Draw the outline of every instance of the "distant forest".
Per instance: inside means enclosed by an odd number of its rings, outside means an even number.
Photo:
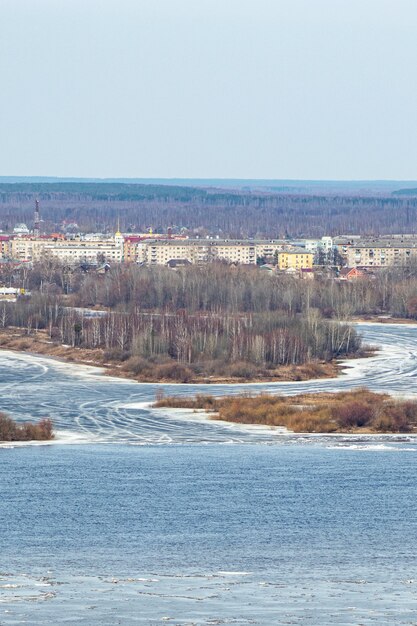
[[[256,190],[239,190],[161,185],[102,183],[59,182],[55,183],[0,183],[0,228],[4,231],[12,230],[16,223],[23,222],[31,228],[33,224],[33,211],[35,199],[40,200],[43,229],[48,233],[62,228],[62,224],[76,223],[81,231],[114,232],[118,219],[123,232],[143,232],[152,227],[154,233],[165,233],[170,226],[175,233],[185,229],[191,234],[208,235],[230,238],[255,237],[316,237],[324,235],[349,234],[375,235],[387,233],[417,233],[417,197],[411,195],[417,190],[372,195],[320,194],[313,193],[305,194]]]

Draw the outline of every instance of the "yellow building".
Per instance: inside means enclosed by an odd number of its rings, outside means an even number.
[[[302,248],[293,248],[295,249],[278,252],[278,269],[281,270],[293,269],[296,270],[307,269],[312,268],[313,264],[313,254],[309,252]]]

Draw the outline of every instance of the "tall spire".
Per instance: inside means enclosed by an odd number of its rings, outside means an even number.
[[[38,237],[40,233],[40,218],[39,203],[39,199],[35,201],[34,222],[34,227],[33,232],[36,237]]]

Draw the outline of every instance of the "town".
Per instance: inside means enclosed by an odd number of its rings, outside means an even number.
[[[0,0],[1,45],[0,256],[0,393],[1,549],[0,626],[228,625],[287,626],[417,626],[416,538],[417,534],[417,303],[417,87],[411,72],[417,52],[417,1],[409,0],[72,0]]]
[[[39,202],[35,202],[33,229],[22,223],[16,224],[12,232],[0,234],[0,266],[32,263],[51,258],[68,265],[106,271],[113,263],[133,263],[141,265],[163,265],[174,269],[181,266],[206,264],[216,261],[234,265],[257,265],[265,271],[277,271],[304,278],[314,278],[315,274],[327,268],[329,275],[342,280],[349,280],[361,277],[372,277],[379,268],[397,266],[402,267],[417,259],[417,234],[404,235],[394,234],[375,237],[360,235],[323,236],[319,238],[281,239],[222,239],[218,237],[194,237],[184,233],[173,233],[171,227],[166,228],[166,233],[154,233],[151,228],[145,233],[122,233],[118,227],[114,235],[95,233],[42,233]]]

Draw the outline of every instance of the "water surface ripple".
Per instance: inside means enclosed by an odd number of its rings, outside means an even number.
[[[18,419],[51,416],[58,430],[58,444],[0,447],[0,625],[55,626],[59,624],[95,626],[173,624],[180,626],[242,625],[365,626],[417,626],[417,575],[416,552],[417,520],[417,441],[411,436],[359,436],[286,435],[281,430],[207,422],[191,412],[154,410],[148,406],[161,386],[108,378],[93,368],[71,365],[32,355],[0,351],[0,407]],[[294,394],[303,391],[337,390],[365,385],[374,390],[410,396],[417,395],[417,326],[361,325],[364,341],[382,347],[376,357],[350,362],[340,378],[299,383],[222,386],[162,385],[169,394],[236,393],[244,389]]]

